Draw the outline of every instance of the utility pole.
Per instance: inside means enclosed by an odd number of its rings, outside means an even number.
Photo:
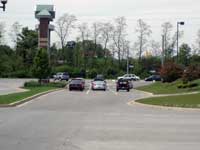
[[[129,47],[128,45],[127,52],[127,74],[129,74]]]
[[[179,25],[184,25],[186,23],[182,21],[183,22],[177,22],[177,62],[178,64],[179,52]]]

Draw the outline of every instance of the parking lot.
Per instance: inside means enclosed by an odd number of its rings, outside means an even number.
[[[196,111],[181,111],[161,109],[152,108],[140,106],[130,106],[126,104],[130,101],[139,98],[148,97],[147,93],[141,92],[133,89],[129,92],[124,91],[116,92],[115,86],[115,81],[108,81],[108,91],[90,91],[90,81],[86,80],[86,88],[83,92],[77,91],[70,91],[66,89],[49,94],[38,98],[34,100],[14,108],[0,108],[0,150],[20,150],[24,149],[33,150],[123,150],[134,150],[132,149],[142,150],[146,149],[153,150],[166,150],[173,149],[180,150],[199,149],[200,143],[200,132],[199,130],[200,122],[199,118],[200,112]],[[135,87],[150,83],[139,81],[134,83],[134,87]]]
[[[22,87],[23,87],[24,82],[32,80],[36,80],[34,79],[4,79],[0,78],[0,95],[3,95],[12,93],[21,92],[25,91],[26,90],[19,88]]]

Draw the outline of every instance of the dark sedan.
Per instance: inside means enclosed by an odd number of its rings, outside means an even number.
[[[160,75],[153,75],[145,79],[145,81],[161,81],[162,80]]]
[[[86,88],[85,87],[84,83],[82,79],[72,79],[69,85],[69,89],[70,91],[73,90],[78,90],[82,91]]]
[[[130,89],[130,81],[125,79],[119,79],[116,84],[116,91],[118,92],[120,90],[126,90],[128,93]]]

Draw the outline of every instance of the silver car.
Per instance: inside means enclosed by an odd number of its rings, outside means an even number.
[[[92,81],[92,90],[102,90],[106,91],[107,87],[106,81]]]

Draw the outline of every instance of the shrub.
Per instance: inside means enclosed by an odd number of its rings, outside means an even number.
[[[189,85],[188,83],[188,88],[191,88],[199,86],[198,85],[198,83],[190,83]]]
[[[186,83],[188,84],[182,83],[184,84],[180,84],[176,87],[180,89],[191,88],[199,86],[198,85],[198,83]]]
[[[38,82],[34,81],[28,81],[30,82],[25,82],[24,85],[24,87],[37,87],[42,85]]]
[[[105,73],[105,77],[109,79],[111,79],[116,78],[119,71],[118,69],[109,67],[106,71]]]
[[[61,65],[63,66],[59,66],[55,68],[55,73],[60,72],[66,72],[70,73],[73,72],[73,68],[69,66],[65,65]]]
[[[25,82],[24,85],[24,87],[28,87],[26,88],[31,87],[42,87],[40,86],[44,87],[42,86],[51,87],[64,88],[66,85],[66,83],[62,82],[52,82],[44,84],[40,84],[39,82],[33,81],[28,81],[30,82]]]
[[[95,78],[98,73],[96,69],[91,69],[93,70],[89,70],[88,74],[88,78]]]
[[[184,83],[185,82],[186,83],[200,78],[200,65],[190,65],[189,68],[188,66],[184,72],[182,78]]]
[[[165,64],[161,69],[160,74],[163,80],[163,82],[172,82],[182,77],[183,72],[183,68],[180,66],[172,62],[169,62]]]
[[[78,68],[74,68],[72,72],[68,73],[71,75],[69,76],[75,78],[78,77],[83,77],[82,74],[81,70]]]

